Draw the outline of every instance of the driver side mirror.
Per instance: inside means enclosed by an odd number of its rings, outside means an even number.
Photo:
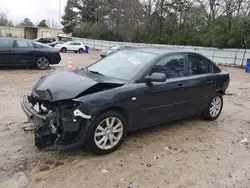
[[[166,74],[157,72],[156,72],[152,73],[152,74],[145,77],[145,80],[148,82],[165,82],[167,77],[166,78]]]

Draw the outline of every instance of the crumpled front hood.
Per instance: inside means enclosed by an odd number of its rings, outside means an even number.
[[[77,71],[73,72],[69,71],[56,71],[48,75],[41,78],[33,88],[31,93],[35,96],[44,100],[47,100],[51,102],[62,100],[70,99],[74,98],[83,92],[99,83],[117,83],[122,84],[122,83],[116,80],[114,80],[106,78],[101,79],[99,75],[95,76],[98,78],[92,77],[94,76],[90,77],[85,72],[83,75],[83,70],[78,72]]]

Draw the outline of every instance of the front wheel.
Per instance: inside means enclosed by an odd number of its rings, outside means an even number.
[[[208,106],[204,112],[203,117],[204,115],[204,119],[212,121],[217,119],[221,113],[223,106],[223,98],[221,94],[220,93],[216,93],[210,102]]]
[[[46,70],[49,66],[50,65],[49,60],[45,57],[39,57],[36,62],[36,67],[41,70]]]
[[[100,155],[104,155],[112,152],[116,150],[122,143],[123,142],[126,131],[126,120],[120,113],[113,111],[109,111],[102,114],[94,120],[89,129],[87,133],[86,140],[86,145],[89,149],[95,153]]]

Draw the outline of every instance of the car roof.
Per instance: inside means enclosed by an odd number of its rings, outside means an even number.
[[[15,40],[15,38],[9,37],[0,37],[0,40]]]
[[[133,50],[142,52],[155,54],[159,55],[171,53],[194,53],[199,54],[193,51],[184,49],[170,48],[158,48],[154,47],[156,48],[152,47],[139,47],[135,49],[128,49],[130,50],[134,51]]]

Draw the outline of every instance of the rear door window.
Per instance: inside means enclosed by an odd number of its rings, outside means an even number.
[[[33,46],[33,45],[31,41],[21,40],[17,40],[17,48],[32,48]]]
[[[202,57],[203,56],[189,54],[188,57],[188,69],[189,75],[196,75],[212,73],[212,66],[211,64],[206,58]]]
[[[10,40],[6,39],[8,40],[2,39],[0,39],[0,48],[12,48],[13,46],[13,40]]]
[[[184,55],[180,54],[176,54],[174,55],[170,55],[166,57],[163,57],[153,68],[151,72],[151,74],[154,72],[162,72],[166,74],[167,78],[172,78],[181,77],[185,76],[185,60]]]

